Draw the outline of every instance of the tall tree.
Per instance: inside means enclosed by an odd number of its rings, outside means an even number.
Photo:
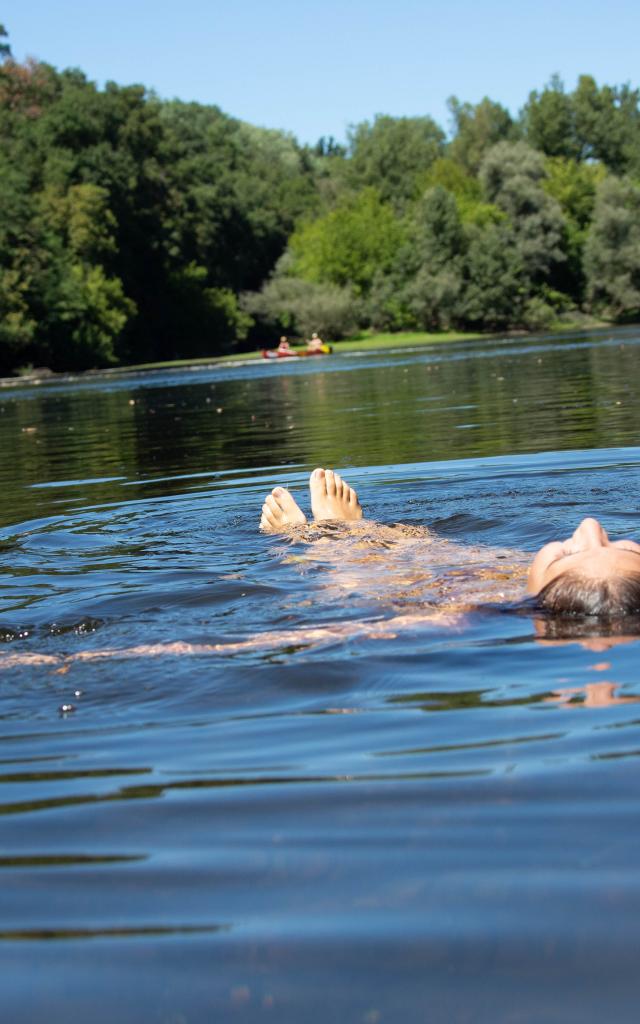
[[[506,108],[486,97],[479,104],[462,103],[454,96],[447,101],[454,128],[453,138],[448,148],[448,155],[473,175],[477,173],[486,152],[500,141],[515,140],[519,131]]]
[[[440,185],[455,197],[458,213],[463,223],[469,223],[481,226],[488,223],[497,223],[504,219],[504,215],[494,204],[488,203],[484,199],[482,186],[479,180],[451,157],[443,157],[435,161],[424,179],[424,192]]]
[[[384,201],[391,201],[400,207],[417,197],[419,182],[436,158],[443,153],[445,137],[443,131],[430,117],[396,118],[385,115],[377,115],[372,123],[364,122],[352,128],[349,134],[349,177],[353,186],[358,188],[369,186],[376,188]]]
[[[608,175],[604,165],[596,163],[581,163],[572,159],[558,156],[548,158],[545,162],[546,177],[542,181],[543,189],[558,202],[565,219],[565,248],[567,255],[566,265],[558,269],[560,291],[568,291],[580,303],[584,297],[585,283],[583,269],[583,255],[588,229],[592,219],[598,184]]]
[[[636,318],[640,313],[640,187],[630,181],[608,176],[598,187],[594,215],[587,239],[584,259],[588,299],[594,309],[616,319]]]
[[[460,307],[460,318],[468,326],[483,329],[501,329],[522,325],[524,321],[525,309],[530,293],[529,283],[522,260],[522,253],[511,226],[506,222],[482,227],[473,226],[468,230],[469,239],[466,260],[466,283]]]
[[[446,328],[453,323],[459,311],[459,304],[463,283],[463,263],[466,240],[455,199],[451,193],[440,185],[428,190],[416,209],[410,229],[410,242],[416,257],[417,266],[415,275],[406,288],[406,301],[419,326],[424,329]]]
[[[4,25],[0,23],[0,60],[5,60],[11,56],[11,48],[7,41],[8,35]]]
[[[542,92],[532,91],[521,115],[521,120],[525,138],[529,145],[551,157],[580,158],[582,151],[581,143],[576,134],[575,113],[573,97],[565,92],[564,85],[560,77],[556,73]]]
[[[314,282],[327,282],[341,286],[350,285],[359,295],[368,292],[377,271],[391,268],[397,250],[405,240],[404,228],[389,204],[384,202],[374,188],[364,188],[358,195],[348,197],[330,213],[312,222],[301,225],[291,236],[292,275]]]
[[[575,129],[582,146],[582,159],[600,160],[616,173],[623,173],[632,168],[640,171],[640,92],[625,85],[618,87],[604,86],[599,88],[591,76],[584,75],[580,77],[573,99],[575,114]]]
[[[546,193],[541,184],[546,174],[543,158],[526,144],[501,142],[488,152],[481,167],[480,176],[487,199],[506,213],[509,218],[523,271],[531,281],[545,280],[555,264],[566,259],[562,247],[564,223],[560,206],[554,198]]]

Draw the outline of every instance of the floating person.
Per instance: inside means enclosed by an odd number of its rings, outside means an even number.
[[[640,615],[640,544],[628,539],[611,541],[602,525],[595,518],[585,518],[569,538],[549,543],[539,550],[530,563],[527,576],[527,592],[536,599],[536,604],[556,616],[587,616],[610,620],[630,615]],[[330,470],[315,469],[310,478],[311,507],[315,524],[330,520],[345,523],[354,523],[364,518],[357,494],[339,475]],[[307,524],[306,517],[289,492],[277,486],[266,499],[262,507],[260,529],[265,532],[285,532],[290,528]],[[457,544],[461,564],[465,562],[468,553],[477,551]],[[435,536],[427,530],[423,541],[429,545]]]
[[[277,349],[278,352],[287,352],[287,353],[291,351],[291,347],[287,337],[281,335]]]
[[[630,539],[611,541],[601,524],[591,517],[583,520],[569,539],[548,543],[532,558],[524,552],[458,544],[422,527],[384,525],[365,521],[356,490],[331,470],[315,469],[310,478],[311,524],[288,490],[276,486],[263,502],[260,530],[309,542],[303,563],[316,558],[330,570],[323,577],[323,589],[341,602],[380,601],[394,613],[364,617],[252,633],[250,638],[207,643],[171,642],[139,645],[127,648],[95,648],[70,654],[0,651],[0,670],[22,667],[42,667],[56,673],[66,673],[72,665],[109,660],[221,655],[296,647],[312,648],[355,640],[390,640],[410,630],[431,628],[459,629],[468,612],[513,603],[516,608],[526,591],[535,599],[533,614],[536,644],[551,645],[575,642],[592,651],[604,651],[621,644],[637,642],[640,635],[640,545]],[[618,694],[619,683],[609,681],[553,691],[544,699],[563,706],[599,707],[638,701],[635,695]],[[600,663],[593,668],[608,670],[609,663]]]

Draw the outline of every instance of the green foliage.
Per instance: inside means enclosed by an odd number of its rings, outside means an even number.
[[[545,176],[542,181],[543,189],[557,201],[564,215],[572,220],[577,227],[583,229],[588,226],[592,217],[597,187],[606,177],[606,170],[601,164],[581,163],[574,159],[558,156],[545,159]]]
[[[36,329],[36,322],[30,314],[28,299],[28,283],[17,268],[0,269],[0,371],[5,372],[12,370],[21,359],[21,352],[25,350],[35,337]]]
[[[522,254],[519,249],[513,229],[510,225],[504,223],[499,225],[491,225],[483,229],[473,228],[470,232],[467,256],[467,280],[461,312],[463,322],[473,327],[486,327],[490,329],[500,329],[515,326],[522,322],[522,316],[527,297],[527,280],[522,263]]]
[[[309,337],[314,330],[321,335],[335,340],[353,334],[360,325],[360,306],[350,289],[331,284],[308,281],[294,277],[276,275],[266,283],[259,293],[247,293],[242,300],[243,309],[258,321],[263,338],[283,332]]]
[[[463,273],[463,259],[466,246],[466,240],[456,200],[442,185],[437,185],[427,192],[417,210],[412,231],[412,242],[419,261],[418,271],[407,292],[407,302],[420,328],[445,330],[455,323],[462,289]]]
[[[425,191],[436,186],[442,186],[455,197],[459,217],[463,223],[481,226],[492,223],[499,223],[506,217],[495,205],[484,201],[481,183],[458,163],[448,156],[435,161],[424,180]]]
[[[549,156],[560,156],[581,161],[588,160],[599,160],[616,173],[640,170],[640,92],[627,85],[613,87],[606,85],[599,88],[592,76],[582,75],[573,93],[567,94],[559,77],[554,76],[542,92],[532,92],[522,114],[522,125],[525,136],[530,145]]]
[[[88,262],[97,262],[114,254],[117,250],[115,238],[118,223],[109,207],[109,194],[106,189],[90,184],[71,185],[65,193],[50,185],[34,197],[34,205],[44,230],[48,230],[58,238],[63,249]]]
[[[448,104],[454,125],[454,136],[448,151],[451,158],[473,175],[477,173],[484,156],[489,149],[500,141],[515,141],[518,136],[518,130],[507,110],[486,97],[477,105],[462,103],[455,97],[450,97]]]
[[[512,228],[513,245],[522,271],[531,281],[546,280],[553,265],[566,259],[562,244],[564,232],[564,221],[559,203],[542,188],[545,170],[542,156],[522,142],[512,143],[502,142],[493,147],[487,154],[480,169],[480,177],[488,200],[498,206],[508,217]]]
[[[619,87],[604,86],[599,89],[593,77],[584,75],[580,77],[574,96],[575,122],[576,133],[582,144],[582,158],[600,160],[616,173],[623,173],[633,166],[639,167],[638,135],[640,128],[640,112],[638,108],[640,93],[626,85]]]
[[[545,162],[546,177],[542,182],[543,189],[558,202],[565,219],[565,249],[568,257],[561,287],[581,301],[584,294],[583,254],[588,228],[592,218],[598,184],[606,178],[606,171],[602,164],[582,163],[572,159],[558,156],[547,158]]]
[[[11,49],[9,44],[3,40],[5,40],[9,37],[4,25],[0,24],[0,47],[0,59],[4,60],[11,56]]]
[[[195,358],[220,352],[228,352],[239,342],[243,342],[253,321],[240,307],[238,299],[234,292],[227,288],[213,288],[207,286],[207,269],[192,263],[169,274],[167,290],[161,302],[165,311],[164,332],[165,339],[164,350],[168,358]]]
[[[522,113],[522,120],[526,138],[529,145],[551,157],[562,157],[576,160],[580,155],[580,143],[576,135],[573,97],[565,93],[564,85],[559,76],[554,75],[549,84],[541,93],[534,91],[530,93],[528,101]]]
[[[236,291],[259,286],[282,252],[296,220],[315,209],[316,197],[310,164],[293,139],[283,133],[256,128],[230,119],[216,108],[175,102],[163,106],[162,118],[165,134],[161,158],[168,185],[168,215],[166,224],[170,257],[181,262],[186,258],[208,268],[211,280]]]
[[[503,107],[487,98],[475,105],[450,100],[454,131],[450,143],[432,118],[380,116],[351,128],[346,147],[330,139],[302,148],[289,134],[248,125],[212,106],[160,100],[140,85],[98,87],[79,70],[59,70],[38,61],[15,62],[0,24],[0,368],[6,373],[25,363],[71,368],[216,355],[250,343],[251,316],[257,321],[253,335],[283,330],[339,337],[368,324],[393,330],[471,326],[478,329],[545,325],[560,311],[584,303],[613,317],[638,314],[638,201],[634,179],[640,179],[640,93],[629,86],[600,86],[586,75],[570,93],[556,76],[541,92],[533,91],[517,123]]]
[[[587,295],[592,307],[615,319],[623,319],[640,314],[640,187],[630,181],[609,177],[598,185],[594,215],[589,231],[585,248],[584,262],[587,281]]]
[[[406,238],[403,227],[390,206],[383,202],[375,188],[365,188],[354,196],[348,196],[333,211],[314,221],[304,223],[294,231],[289,243],[292,259],[291,270],[294,275],[311,282],[325,282],[343,286],[351,286],[357,294],[367,293],[378,270],[383,272],[391,267],[397,250]]]
[[[372,187],[377,189],[383,201],[392,201],[401,208],[407,201],[416,197],[420,180],[431,165],[443,152],[445,138],[444,133],[430,117],[396,118],[384,115],[377,115],[372,123],[364,122],[352,128],[349,134],[349,179],[354,188]]]
[[[447,329],[455,320],[463,284],[463,259],[466,246],[466,239],[455,198],[443,186],[438,185],[428,191],[416,208],[410,230],[410,243],[416,263],[416,272],[405,288],[405,301],[418,326],[425,329]]]
[[[3,119],[5,125],[14,131],[23,127],[21,120],[33,121],[39,118],[47,107],[55,98],[58,86],[58,80],[54,69],[30,58],[21,65],[9,57],[4,60],[0,67],[0,106],[6,116]]]
[[[35,61],[20,65],[9,59],[0,66],[0,272],[17,292],[13,300],[6,289],[2,358],[7,369],[18,359],[57,366],[104,365],[115,360],[135,360],[220,352],[244,341],[249,325],[236,300],[241,289],[258,287],[272,270],[297,220],[320,207],[311,160],[290,136],[245,125],[213,107],[159,101],[140,86],[120,87],[111,82],[101,91],[79,71],[61,72]]]
[[[379,272],[374,280],[368,305],[372,326],[377,329],[444,329],[455,321],[463,284],[463,266],[466,238],[455,198],[446,188],[439,184],[427,190],[419,202],[415,204],[406,223],[407,241],[398,251],[388,273]]]
[[[468,171],[451,157],[447,156],[436,159],[421,180],[422,192],[435,187],[440,186],[455,196],[458,201],[463,199],[471,202],[480,200],[482,196],[482,191],[479,181]]]
[[[413,267],[409,272],[404,266],[400,257],[392,271],[387,273],[377,272],[373,280],[372,287],[363,308],[364,322],[375,331],[393,332],[402,331],[415,331],[419,329],[419,322],[416,315],[410,304],[412,296],[409,291],[415,278],[416,271]]]
[[[460,256],[464,248],[464,235],[455,197],[440,184],[427,191],[415,208],[410,230],[410,241],[420,264],[435,271],[449,265]]]
[[[117,361],[114,344],[135,308],[132,302],[124,295],[121,283],[117,278],[108,278],[101,267],[71,262],[60,276],[50,300],[51,333],[58,341],[52,353],[52,369],[64,368],[81,369],[111,365]]]

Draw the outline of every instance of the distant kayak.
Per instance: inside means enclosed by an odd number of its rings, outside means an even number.
[[[273,350],[262,350],[262,355],[264,359],[295,358],[328,355],[332,353],[332,346],[328,344],[323,344],[320,348],[311,350],[304,348],[292,348],[285,350],[271,349]]]

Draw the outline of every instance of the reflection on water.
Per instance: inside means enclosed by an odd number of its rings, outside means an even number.
[[[636,444],[640,431],[640,412],[635,393],[638,364],[637,336],[629,329],[609,338],[601,336],[482,344],[436,346],[410,355],[338,357],[318,365],[248,365],[169,374],[98,378],[82,384],[53,384],[0,391],[0,476],[8,492],[2,515],[6,523],[38,514],[47,515],[86,502],[125,501],[227,483],[232,487],[249,472],[273,467],[328,464],[346,466],[392,465],[553,450],[598,448]]]
[[[248,365],[169,374],[97,378],[0,392],[0,478],[4,496],[0,540],[0,818],[2,822],[0,936],[5,1017],[12,1022],[194,1022],[217,1020],[498,1022],[635,1021],[635,945],[639,909],[636,763],[640,752],[636,637],[579,637],[569,643],[517,599],[526,552],[594,513],[615,536],[637,532],[640,337],[630,329],[612,335],[455,345],[407,354],[333,358],[318,365]],[[264,492],[280,481],[306,504],[306,477],[314,465],[341,465],[372,516],[438,529],[437,545],[304,544],[257,534],[256,523]],[[498,603],[478,609],[472,579],[456,561],[457,544],[470,544]],[[464,595],[465,610],[442,612],[449,587]]]

